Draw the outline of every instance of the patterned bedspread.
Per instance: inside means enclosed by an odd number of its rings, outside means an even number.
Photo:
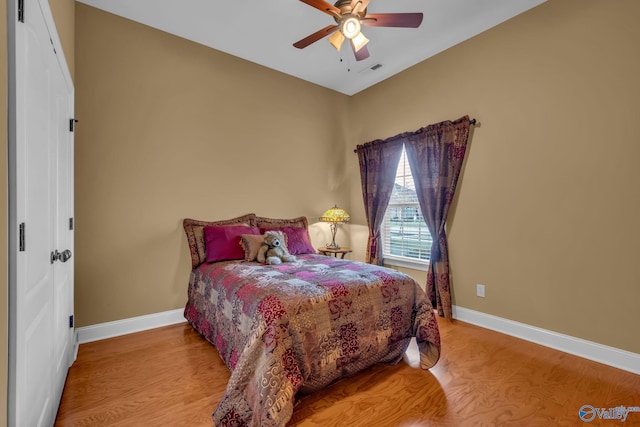
[[[440,354],[440,338],[435,315],[421,288],[413,279],[397,271],[367,264],[318,255],[300,255],[297,262],[271,266],[248,262],[227,262],[201,265],[192,271],[185,314],[190,324],[215,346],[232,373],[224,396],[213,414],[215,425],[284,426],[292,415],[296,393],[308,393],[325,387],[332,382],[360,371],[376,363],[396,363],[400,361],[412,337],[416,336],[421,355],[421,365],[425,370],[436,364]]]

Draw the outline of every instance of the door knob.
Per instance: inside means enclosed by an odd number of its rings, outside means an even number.
[[[72,256],[72,252],[68,249],[66,250],[65,250],[60,254],[60,258],[59,258],[63,263],[68,261]]]
[[[52,264],[56,261],[66,262],[72,257],[72,253],[69,249],[65,250],[61,253],[56,250],[52,252],[51,253],[51,264]]]

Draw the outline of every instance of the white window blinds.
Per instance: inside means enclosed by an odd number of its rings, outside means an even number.
[[[398,166],[394,186],[391,198],[383,222],[381,232],[385,262],[391,260],[417,262],[421,264],[428,264],[432,239],[422,215],[417,197],[414,183],[404,147]]]

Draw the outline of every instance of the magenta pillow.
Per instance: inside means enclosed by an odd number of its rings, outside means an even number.
[[[277,228],[261,228],[260,230],[262,234],[266,231],[272,230],[281,231],[286,235],[287,241],[287,247],[291,255],[307,254],[316,252],[311,243],[307,229],[303,227],[281,227]]]
[[[206,262],[213,262],[227,260],[244,259],[244,253],[240,244],[240,239],[242,234],[251,234],[256,235],[260,234],[259,228],[248,226],[207,226],[203,228],[206,251]]]

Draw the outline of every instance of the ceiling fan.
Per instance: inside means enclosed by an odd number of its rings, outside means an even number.
[[[327,36],[333,34],[329,39],[330,43],[339,51],[345,39],[349,39],[352,48],[357,61],[370,57],[366,45],[369,41],[361,32],[361,26],[418,28],[423,20],[423,13],[393,13],[367,14],[367,7],[371,0],[339,0],[333,5],[323,0],[299,0],[333,17],[336,22],[336,25],[330,25],[308,36],[293,44],[297,48],[302,49]]]

